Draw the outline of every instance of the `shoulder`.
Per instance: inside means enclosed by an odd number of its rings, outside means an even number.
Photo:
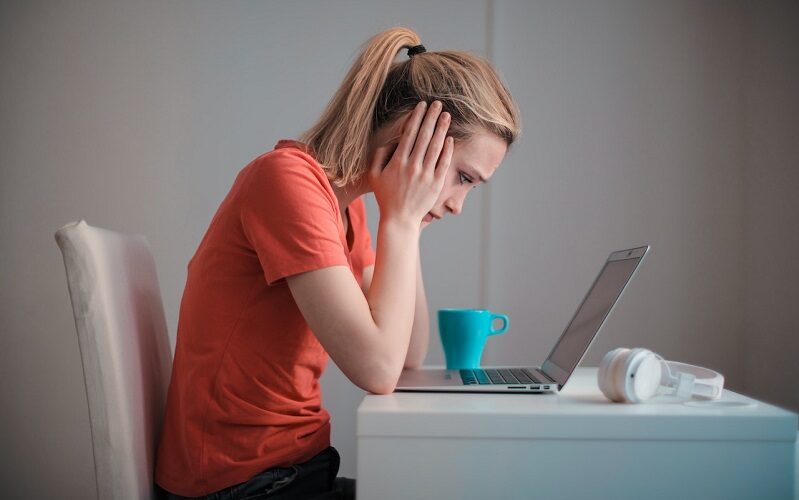
[[[274,149],[255,158],[245,169],[253,176],[272,178],[299,176],[310,177],[328,184],[326,175],[322,167],[311,154],[299,147],[284,144],[281,140]]]
[[[243,193],[245,198],[269,196],[279,198],[286,196],[307,196],[316,194],[331,200],[335,198],[332,188],[322,167],[308,151],[303,149],[301,144],[294,141],[280,141],[274,149],[259,156],[250,162],[242,171]]]

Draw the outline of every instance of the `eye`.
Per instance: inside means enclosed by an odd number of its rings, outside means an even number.
[[[472,184],[474,181],[468,176],[462,172],[459,172],[459,184],[464,184],[464,182],[467,183]]]

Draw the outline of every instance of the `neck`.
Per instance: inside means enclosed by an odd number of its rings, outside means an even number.
[[[340,187],[331,183],[331,186],[337,199],[342,217],[345,217],[345,211],[350,204],[356,199],[366,193],[371,191],[365,175],[359,182]]]

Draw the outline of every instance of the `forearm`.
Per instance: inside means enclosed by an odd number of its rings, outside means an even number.
[[[418,265],[419,230],[417,226],[390,219],[380,221],[377,237],[377,251],[373,277],[366,298],[375,324],[380,332],[376,340],[379,344],[375,350],[387,378],[398,378],[405,361],[408,350],[415,314]]]
[[[421,366],[426,356],[429,344],[429,332],[430,328],[429,313],[422,273],[421,258],[420,253],[417,251],[416,292],[416,297],[413,324],[409,347],[405,362],[405,367],[410,368],[417,368]]]

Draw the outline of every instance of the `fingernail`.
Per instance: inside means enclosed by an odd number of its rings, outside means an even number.
[[[442,106],[441,102],[439,101],[435,101],[433,104],[433,105],[436,109],[440,109]]]
[[[426,107],[427,103],[425,101],[421,101],[417,104],[417,108],[422,108]]]

